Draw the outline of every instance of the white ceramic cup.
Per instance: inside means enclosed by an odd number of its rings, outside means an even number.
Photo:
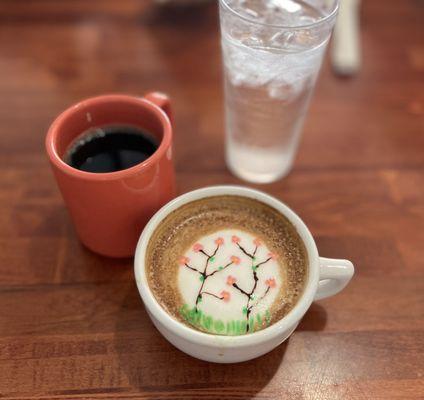
[[[141,234],[136,250],[135,259],[135,275],[137,286],[148,313],[153,323],[166,339],[183,352],[200,359],[213,362],[228,363],[245,361],[262,355],[272,350],[288,338],[295,329],[313,301],[331,296],[341,291],[347,284],[353,276],[354,270],[353,264],[347,260],[330,259],[319,257],[316,245],[310,232],[301,219],[288,207],[277,199],[259,191],[248,188],[235,186],[215,186],[196,190],[179,196],[164,206],[154,215]],[[228,336],[209,334],[190,328],[169,315],[158,303],[149,287],[146,274],[145,263],[146,249],[151,236],[155,229],[166,216],[186,203],[203,198],[220,195],[236,195],[255,199],[272,207],[277,210],[291,221],[304,243],[308,254],[308,278],[303,293],[297,303],[289,313],[283,318],[265,329],[250,334],[235,336]]]

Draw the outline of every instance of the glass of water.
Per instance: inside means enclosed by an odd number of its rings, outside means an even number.
[[[230,170],[236,175],[248,181],[259,183],[266,183],[274,181],[284,176],[290,171],[296,151],[305,117],[326,47],[334,25],[338,7],[338,0],[220,0],[220,14],[222,45],[225,80],[226,158]]]

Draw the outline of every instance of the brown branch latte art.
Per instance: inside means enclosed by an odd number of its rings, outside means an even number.
[[[237,279],[229,274],[227,277],[226,283],[237,290],[246,297],[246,304],[242,311],[246,318],[246,332],[250,332],[249,318],[253,308],[259,304],[267,295],[272,288],[276,288],[276,282],[274,277],[266,279],[265,283],[267,287],[264,293],[258,299],[256,292],[259,280],[257,271],[261,267],[266,265],[269,261],[277,258],[276,254],[270,252],[266,259],[258,262],[256,255],[258,249],[262,244],[261,240],[257,238],[253,241],[254,248],[253,252],[249,252],[242,246],[240,237],[233,235],[231,240],[238,250],[250,258],[252,262],[250,266],[254,283],[250,290],[241,288],[237,283]],[[229,302],[231,297],[229,291],[223,290],[218,294],[211,293],[203,290],[207,279],[216,274],[223,271],[232,265],[240,265],[241,259],[235,255],[231,256],[226,265],[208,273],[208,268],[212,259],[213,261],[220,248],[224,243],[224,240],[221,236],[215,239],[216,247],[212,254],[208,254],[201,243],[197,243],[193,245],[193,251],[205,255],[205,264],[202,270],[192,266],[188,257],[184,256],[180,257],[180,265],[193,271],[199,275],[201,283],[195,301],[195,311],[199,312],[199,307],[204,295],[211,296],[222,301]]]

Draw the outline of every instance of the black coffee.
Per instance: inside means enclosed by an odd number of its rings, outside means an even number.
[[[157,139],[150,134],[138,128],[131,126],[115,125],[117,126],[109,126],[93,128],[82,134],[78,140],[73,143],[66,153],[64,159],[67,164],[79,170],[95,173],[104,173],[113,172],[126,169],[142,162],[152,155],[156,150],[158,146]]]

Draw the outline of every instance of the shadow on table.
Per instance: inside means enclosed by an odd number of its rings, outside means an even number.
[[[163,69],[161,80],[158,82],[159,86],[153,89],[167,92],[171,89],[171,96],[179,101],[194,107],[198,106],[200,101],[205,102],[204,97],[215,93],[217,79],[221,73],[221,64],[219,38],[219,27],[216,1],[212,3],[189,7],[151,7],[149,11],[144,14],[140,23],[144,25],[145,31],[154,47],[157,57],[161,62]],[[190,83],[194,80],[199,81],[197,86]]]
[[[198,170],[207,170],[213,166],[218,166],[221,173],[225,164],[223,146],[223,105],[222,69],[220,43],[218,9],[216,0],[196,7],[179,7],[169,8],[153,7],[142,16],[143,30],[155,55],[158,70],[154,76],[152,87],[143,89],[160,90],[170,95],[175,117],[175,150],[179,165],[186,167],[195,161]],[[198,139],[190,141],[190,147],[182,138],[192,136]]]
[[[231,397],[236,395],[246,399],[254,398],[272,379],[283,362],[289,344],[288,340],[266,355],[250,361],[236,364],[216,364],[195,359],[178,350],[163,338],[151,322],[142,303],[135,285],[129,285],[126,295],[117,314],[114,345],[119,362],[119,369],[126,377],[131,391],[147,392],[153,397],[165,394],[178,398],[190,395],[196,398],[207,394],[211,396]],[[304,330],[320,330],[324,328],[326,320],[325,309],[314,303],[297,329]]]
[[[327,313],[324,307],[316,303],[313,303],[301,321],[296,330],[303,331],[320,331],[324,329],[326,325],[327,319]]]
[[[147,14],[147,22],[157,25],[158,24],[168,25],[173,27],[177,27],[181,29],[190,30],[193,26],[201,28],[204,27],[206,21],[212,16],[216,17],[217,11],[217,6],[216,2],[211,1],[208,3],[196,3],[184,6],[173,4],[163,5],[159,6],[152,4]]]

